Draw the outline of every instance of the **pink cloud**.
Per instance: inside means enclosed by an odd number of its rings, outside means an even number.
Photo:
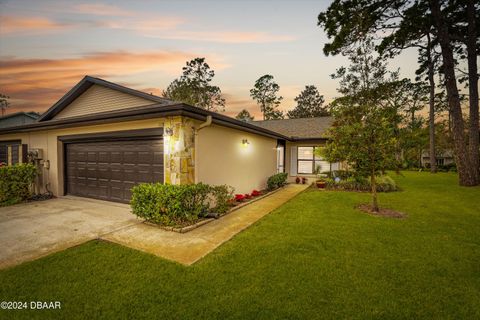
[[[77,13],[93,15],[104,16],[131,16],[136,14],[131,11],[120,8],[116,6],[98,3],[97,4],[89,3],[80,4],[73,7],[74,12]]]
[[[115,78],[126,80],[137,74],[144,72],[158,72],[160,81],[161,74],[174,78],[181,73],[181,69],[185,62],[197,56],[193,53],[168,51],[133,52],[121,51],[103,52],[86,54],[77,58],[41,59],[28,59],[6,58],[0,60],[0,86],[2,93],[11,97],[12,110],[28,110],[43,111],[50,106],[80,80],[83,76],[88,75],[96,76],[108,79]],[[220,57],[206,57],[217,70],[226,67]],[[140,83],[134,87],[140,88],[145,87],[145,83]],[[159,93],[150,87],[147,92]]]
[[[56,22],[47,18],[41,17],[26,17],[10,16],[2,15],[0,18],[0,34],[3,35],[15,34],[32,33],[59,31],[63,30],[69,26],[68,24]]]

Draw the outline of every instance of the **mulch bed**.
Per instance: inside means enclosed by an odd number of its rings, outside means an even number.
[[[361,211],[372,215],[385,217],[392,218],[402,219],[407,217],[408,216],[404,213],[400,212],[390,209],[384,208],[379,208],[379,212],[376,212],[372,210],[372,206],[369,204],[362,204],[355,207],[360,210],[362,210]]]

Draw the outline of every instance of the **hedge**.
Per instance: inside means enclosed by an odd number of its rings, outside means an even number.
[[[11,205],[28,199],[31,195],[31,188],[37,175],[37,168],[32,164],[18,164],[11,166],[0,166],[0,206]]]
[[[176,185],[156,183],[140,184],[132,188],[132,197],[131,202],[132,212],[139,217],[151,222],[168,226],[183,225],[194,222],[203,217],[209,212],[224,213],[229,209],[229,201],[233,196],[233,188],[228,186],[211,186],[203,183],[183,185]]]

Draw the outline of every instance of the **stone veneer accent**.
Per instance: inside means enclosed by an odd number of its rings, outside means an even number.
[[[172,129],[174,133],[170,136],[164,135],[164,153],[165,175],[165,183],[172,184],[189,184],[195,182],[195,139],[194,124],[192,120],[181,116],[177,116],[173,117],[168,117],[164,124],[164,130]]]

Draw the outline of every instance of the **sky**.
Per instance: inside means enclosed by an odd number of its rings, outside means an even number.
[[[294,99],[306,85],[315,85],[328,102],[337,96],[338,81],[329,76],[343,65],[348,65],[348,60],[342,56],[324,56],[322,49],[328,39],[317,23],[317,15],[327,8],[330,1],[296,0],[265,0],[169,1],[149,0],[139,1],[44,1],[0,0],[0,93],[10,96],[11,107],[7,113],[22,111],[44,112],[87,74],[160,96],[170,82],[179,76],[186,61],[203,56],[215,73],[213,84],[219,86],[226,100],[225,114],[233,116],[245,108],[260,119],[259,108],[248,94],[256,79],[265,74],[271,74],[280,86],[280,93],[284,98],[279,109],[288,110],[295,106]],[[390,61],[391,69],[401,67],[401,76],[413,78],[417,64],[416,51],[410,50]]]

